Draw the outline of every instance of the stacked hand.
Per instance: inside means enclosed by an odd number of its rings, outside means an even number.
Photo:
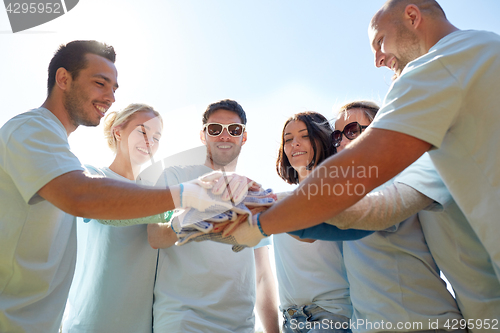
[[[256,246],[263,238],[267,237],[259,227],[258,225],[259,221],[259,216],[261,212],[267,209],[267,207],[259,207],[251,209],[252,215],[252,219],[247,219],[247,223],[241,223],[231,228],[225,228],[223,234],[224,237],[233,238],[236,243],[237,244],[250,247]]]
[[[173,228],[177,233],[179,239],[175,245],[182,245],[194,241],[198,241],[210,240],[229,244],[233,244],[233,251],[237,252],[248,246],[254,246],[264,237],[257,227],[250,229],[255,232],[247,234],[244,230],[237,232],[234,229],[242,229],[242,226],[257,226],[254,214],[262,211],[266,209],[276,201],[276,197],[271,190],[261,190],[259,191],[250,191],[244,199],[242,203],[223,213],[206,219],[201,222],[191,223],[199,217],[199,213],[195,210],[189,209],[179,216],[173,221]],[[189,215],[190,223],[185,223]],[[250,211],[246,206],[253,207]],[[255,236],[259,236],[257,241]],[[207,222],[210,226],[206,226]]]
[[[201,186],[205,186],[207,188],[212,188],[212,194],[221,195],[222,200],[234,202],[236,204],[240,203],[247,195],[248,191],[260,192],[262,189],[261,185],[250,179],[244,176],[239,175],[235,173],[230,173],[218,171],[213,172],[199,178],[198,181]]]

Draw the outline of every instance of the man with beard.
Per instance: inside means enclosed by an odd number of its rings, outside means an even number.
[[[386,66],[395,72],[395,79],[375,120],[353,145],[322,163],[323,167],[348,168],[351,164],[361,168],[377,167],[378,177],[357,178],[348,174],[333,178],[324,177],[318,172],[314,173],[290,196],[255,218],[255,226],[242,225],[233,235],[241,235],[242,244],[252,245],[262,237],[257,222],[265,234],[290,231],[318,224],[350,207],[373,189],[396,175],[428,151],[433,163],[460,209],[490,256],[496,275],[500,280],[500,245],[498,241],[497,219],[500,214],[500,159],[498,147],[500,133],[497,129],[500,98],[497,89],[500,84],[500,36],[490,32],[458,29],[449,22],[439,4],[433,0],[389,0],[374,16],[369,27],[369,35],[377,67]],[[354,195],[316,196],[309,199],[302,191],[312,186],[324,186],[360,186],[366,190]]]
[[[42,106],[12,118],[0,130],[0,332],[57,332],[59,327],[74,271],[76,250],[75,217],[127,219],[159,214],[176,208],[172,199],[183,202],[186,207],[194,207],[201,211],[214,202],[200,192],[199,187],[193,184],[183,184],[175,189],[147,189],[128,183],[105,178],[92,178],[87,174],[76,156],[71,153],[68,143],[68,137],[79,125],[96,126],[114,101],[114,93],[118,87],[114,48],[95,41],[74,41],[60,47],[50,62],[48,81],[48,96]]]
[[[160,248],[156,281],[154,293],[154,331],[163,332],[174,332],[253,333],[255,329],[254,316],[253,312],[255,305],[266,332],[279,332],[275,285],[270,266],[267,246],[245,249],[235,254],[228,245],[214,242],[193,242],[180,246],[172,246],[178,239],[169,224],[158,225],[150,224],[148,230],[150,244],[155,248]],[[203,127],[199,134],[207,152],[204,165],[166,168],[163,179],[167,179],[169,186],[195,178],[214,170],[230,172],[235,170],[239,154],[247,139],[246,124],[246,115],[243,109],[235,100],[223,100],[209,105],[203,115]]]

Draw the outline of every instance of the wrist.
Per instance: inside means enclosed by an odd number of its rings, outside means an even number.
[[[256,214],[256,223],[259,230],[261,234],[265,237],[269,237],[270,236],[266,233],[264,231],[262,227],[260,219],[261,213],[257,213],[259,214]]]
[[[185,201],[182,199],[181,193],[182,194],[184,189],[184,185],[182,184],[179,184],[171,186],[168,189],[170,192],[174,206],[174,208],[178,209],[181,208],[181,201]]]

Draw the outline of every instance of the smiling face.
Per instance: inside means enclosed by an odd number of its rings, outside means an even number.
[[[366,126],[370,125],[371,121],[366,114],[365,111],[360,108],[354,108],[348,110],[344,113],[340,115],[340,117],[336,120],[335,125],[335,130],[343,131],[345,126],[353,122],[358,122],[361,126]],[[349,144],[355,140],[350,140],[346,138],[344,134],[342,134],[342,140],[339,147],[337,147],[337,151],[339,152],[346,148]]]
[[[395,14],[387,13],[381,10],[373,18],[369,28],[369,36],[372,49],[374,53],[376,67],[386,66],[395,73],[395,78],[399,77],[401,73],[408,63],[423,55],[420,45],[420,40],[416,34],[405,26],[403,20],[397,18]]]
[[[284,145],[284,152],[291,166],[298,172],[299,178],[299,182],[312,171],[306,168],[310,164],[314,157],[314,151],[310,139],[306,124],[302,121],[299,120],[295,121],[291,121],[285,126],[283,139]]]
[[[202,130],[200,133],[200,139],[207,147],[207,161],[210,165],[209,166],[216,170],[228,166],[233,171],[242,146],[246,142],[247,136],[246,130],[240,137],[232,137],[225,128],[219,136],[212,136],[208,135],[206,130]],[[241,119],[235,112],[222,109],[220,109],[213,112],[207,119],[207,123],[217,123],[225,125],[237,123],[241,123]]]
[[[117,72],[113,63],[109,60],[103,57],[93,54],[87,54],[87,67],[81,70],[75,79],[71,79],[69,87],[63,94],[63,104],[68,114],[70,121],[75,128],[80,125],[89,126],[95,126],[99,125],[101,119],[115,100],[114,95],[117,86]]]
[[[115,129],[114,131],[117,142],[117,155],[129,161],[133,167],[139,166],[151,159],[158,150],[162,131],[162,124],[160,119],[152,111],[138,111],[132,115],[126,124]]]

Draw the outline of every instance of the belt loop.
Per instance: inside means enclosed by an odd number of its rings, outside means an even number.
[[[307,322],[308,321],[310,320],[312,316],[310,312],[311,311],[307,311],[306,308],[307,305],[302,305],[300,308],[302,312],[306,317]]]

